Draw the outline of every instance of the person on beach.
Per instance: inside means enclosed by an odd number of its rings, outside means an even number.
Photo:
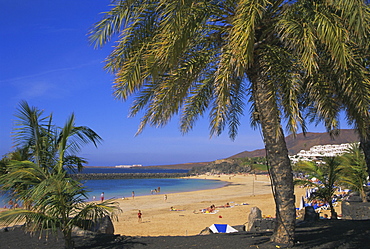
[[[141,210],[138,210],[138,214],[137,212],[138,217],[138,221],[139,223],[142,222],[142,215]]]
[[[132,192],[132,198],[134,199],[135,196],[135,192],[133,190]]]
[[[157,190],[158,192],[159,194],[160,192],[160,188],[159,186]]]
[[[104,200],[104,192],[101,193],[101,199],[100,197],[102,203]]]
[[[167,199],[167,195],[164,195],[164,200],[166,203]]]

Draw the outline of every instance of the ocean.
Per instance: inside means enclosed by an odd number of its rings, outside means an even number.
[[[118,179],[96,180],[85,180],[81,181],[89,192],[88,193],[89,200],[93,200],[94,195],[98,201],[100,194],[104,192],[105,199],[116,198],[131,198],[133,190],[136,196],[150,195],[152,190],[160,188],[160,194],[166,194],[199,190],[220,188],[226,185],[226,183],[218,180],[193,179],[173,178],[158,178],[148,179]],[[82,173],[185,173],[189,170],[159,169],[149,169],[144,167],[136,168],[114,168],[90,167],[84,169]],[[3,207],[6,203],[6,196],[0,196],[0,206]]]

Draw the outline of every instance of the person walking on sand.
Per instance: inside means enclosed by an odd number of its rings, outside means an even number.
[[[101,199],[100,197],[102,203],[104,200],[104,192],[101,193]]]
[[[167,195],[165,193],[164,198],[165,203],[167,200]]]
[[[138,221],[139,223],[142,222],[142,215],[141,210],[138,210],[138,214],[137,212],[138,217]]]
[[[132,192],[132,198],[134,199],[135,196],[135,192],[133,190]]]

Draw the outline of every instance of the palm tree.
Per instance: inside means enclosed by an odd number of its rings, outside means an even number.
[[[340,166],[340,162],[339,158],[335,157],[328,157],[319,162],[299,161],[295,166],[295,170],[307,173],[309,175],[309,179],[299,179],[295,180],[295,184],[301,185],[305,185],[312,186],[318,189],[313,193],[312,198],[322,200],[329,205],[331,212],[331,217],[336,219],[337,217],[333,204],[333,199],[337,184],[338,184],[342,169]],[[317,183],[309,180],[313,178],[317,178]]]
[[[119,209],[116,202],[109,200],[99,203],[87,203],[87,191],[82,187],[80,182],[74,180],[67,176],[67,172],[59,172],[50,174],[43,169],[30,162],[23,162],[24,166],[12,171],[7,175],[0,176],[0,183],[4,184],[3,189],[9,189],[14,191],[13,195],[23,200],[27,208],[23,209],[14,209],[0,213],[0,221],[6,225],[16,222],[25,222],[27,230],[33,232],[40,231],[40,234],[45,231],[48,233],[56,233],[61,230],[65,240],[65,248],[73,248],[72,232],[73,226],[88,227],[106,215],[117,218],[116,213]],[[28,186],[28,188],[23,187]]]
[[[370,174],[370,135],[367,135],[367,137],[360,136],[360,144],[363,151],[364,152],[365,160],[367,167],[367,172],[369,176]]]
[[[365,187],[367,183],[367,179],[368,175],[367,170],[364,154],[361,149],[359,144],[352,144],[352,145],[345,154],[340,157],[342,170],[341,183],[354,190],[354,191],[358,191],[361,197],[363,202],[367,202],[367,196],[365,191]]]
[[[85,160],[75,155],[80,149],[82,145],[92,142],[96,145],[101,139],[94,131],[87,127],[74,125],[74,114],[70,117],[63,128],[55,127],[52,123],[52,116],[42,117],[43,112],[34,107],[30,107],[26,102],[21,102],[17,115],[17,127],[14,134],[19,151],[26,151],[28,156],[29,160],[19,161],[13,159],[19,159],[18,153],[10,153],[5,164],[5,173],[0,176],[0,185],[2,190],[8,192],[12,198],[23,202],[25,209],[16,209],[0,213],[0,221],[9,224],[13,222],[26,222],[26,228],[30,231],[44,231],[56,233],[60,229],[64,235],[66,248],[73,248],[73,242],[71,238],[72,227],[77,225],[81,226],[87,222],[94,222],[108,214],[115,218],[115,211],[119,211],[117,203],[110,200],[100,203],[86,203],[87,197],[87,191],[79,182],[72,179],[68,174],[66,167],[81,169]]]
[[[285,121],[290,132],[295,133],[300,124],[304,130],[304,121],[301,114],[300,105],[305,80],[320,70],[319,57],[325,54],[332,66],[338,68],[348,68],[353,57],[353,47],[347,45],[365,38],[361,22],[366,22],[369,15],[363,2],[331,1],[267,1],[263,0],[219,1],[113,1],[112,8],[92,30],[90,34],[91,41],[98,47],[104,45],[119,33],[118,43],[106,61],[106,69],[115,74],[114,93],[117,98],[127,100],[130,95],[137,95],[131,110],[132,117],[144,109],[145,113],[137,133],[141,133],[146,125],[161,126],[166,124],[172,117],[180,112],[181,126],[182,133],[188,132],[193,126],[198,117],[209,114],[211,135],[219,135],[228,125],[230,138],[235,138],[245,106],[245,99],[249,97],[251,102],[252,123],[261,125],[275,197],[277,222],[272,241],[291,245],[294,240],[295,213],[292,172],[280,119]],[[364,14],[359,18],[351,18],[359,13]],[[350,40],[349,33],[354,34]]]
[[[20,104],[16,114],[17,119],[15,125],[14,139],[16,148],[20,151],[24,151],[28,152],[28,159],[40,167],[45,169],[50,172],[57,171],[64,171],[66,166],[71,169],[76,169],[80,171],[85,160],[74,155],[81,150],[81,146],[92,143],[96,146],[103,140],[98,134],[88,127],[75,125],[75,117],[73,113],[67,120],[64,126],[60,128],[53,125],[52,115],[43,117],[43,112],[37,108],[29,106],[27,102],[23,101]]]

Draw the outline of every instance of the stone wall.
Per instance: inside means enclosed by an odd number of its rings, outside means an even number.
[[[254,232],[271,231],[273,231],[275,226],[275,218],[256,218],[258,219],[254,219],[252,224],[251,225],[249,230],[247,231]]]
[[[343,201],[342,204],[342,217],[343,219],[360,220],[366,220],[370,219],[370,202],[355,202]]]

